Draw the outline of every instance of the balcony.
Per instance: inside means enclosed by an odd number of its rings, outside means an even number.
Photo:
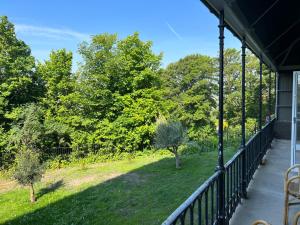
[[[275,0],[271,1],[251,0],[201,0],[214,15],[219,18],[219,129],[218,163],[216,172],[167,218],[163,225],[187,224],[222,225],[247,225],[258,219],[266,220],[273,225],[283,224],[283,210],[284,204],[283,175],[290,165],[296,163],[298,156],[295,151],[300,149],[299,141],[300,137],[300,109],[299,105],[300,79],[300,63],[299,59],[300,45],[299,31],[300,27],[300,15],[297,11],[300,6],[300,1],[285,1]],[[224,80],[224,46],[224,28],[229,30],[241,41],[242,55],[241,69],[242,73],[241,122],[242,143],[241,148],[229,162],[224,165],[223,148],[223,134],[224,94],[223,90]],[[257,115],[260,131],[245,144],[245,90],[246,48],[250,49],[260,60],[259,74],[260,78],[260,86],[257,100],[259,111]],[[271,71],[275,72],[276,96],[275,118],[262,128],[262,83],[263,63],[270,71],[268,84],[269,88],[269,103],[268,116],[272,114],[270,101],[271,97]],[[293,214],[299,210],[299,206],[290,209],[290,221]],[[291,141],[280,140],[280,138],[291,139]]]
[[[290,141],[286,140],[279,140],[275,139],[272,143],[272,147],[266,154],[266,161],[265,165],[259,167],[255,173],[252,180],[249,185],[248,190],[248,200],[242,200],[241,204],[238,206],[230,222],[230,225],[241,225],[241,220],[245,224],[249,224],[258,219],[262,219],[267,221],[273,225],[278,225],[283,223],[284,189],[284,174],[286,170],[290,165]],[[290,214],[289,216],[290,220],[297,211],[297,207],[290,207]]]

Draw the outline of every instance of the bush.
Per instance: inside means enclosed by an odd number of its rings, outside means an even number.
[[[59,155],[55,157],[48,161],[47,168],[52,169],[59,169],[64,167],[69,164],[69,162],[66,157],[61,156],[63,155]]]

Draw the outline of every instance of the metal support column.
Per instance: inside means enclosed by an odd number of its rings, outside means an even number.
[[[271,122],[272,108],[272,92],[271,94],[272,88],[272,81],[271,77],[272,73],[271,69],[269,69],[269,76],[268,83],[269,83],[268,90],[268,111],[267,122],[269,123]],[[272,148],[271,144],[271,140],[268,139],[268,148]]]
[[[278,92],[277,94],[278,90],[278,86],[279,76],[278,72],[275,72],[274,81],[275,79],[275,92],[274,90],[275,96],[275,103],[274,108],[275,106],[274,111],[275,117],[277,120],[278,112]]]
[[[223,116],[224,112],[223,99],[224,72],[224,30],[225,26],[224,19],[224,11],[221,10],[219,20],[219,113],[218,136],[218,162],[217,171],[220,171],[220,174],[218,182],[217,199],[218,212],[217,225],[225,225],[226,221],[225,214],[225,170],[224,166],[223,145]]]
[[[260,59],[259,78],[259,122],[258,120],[259,126],[259,131],[261,131],[262,127],[262,73],[263,67],[262,69],[263,65],[261,57]]]
[[[241,129],[242,137],[241,141],[242,157],[242,180],[241,195],[243,198],[247,198],[246,175],[246,152],[245,147],[246,139],[245,124],[246,120],[245,103],[245,69],[246,45],[245,38],[243,38],[242,41],[242,55],[241,53],[242,61],[242,102],[241,107],[242,105],[242,112]]]
[[[268,122],[272,121],[271,120],[272,110],[272,96],[271,92],[272,88],[272,82],[271,75],[272,71],[270,69],[269,74],[269,78],[268,80],[269,86],[268,95],[269,93],[268,100]]]
[[[260,160],[261,161],[263,156],[262,147],[262,73],[263,67],[262,60],[260,57],[260,63],[259,80],[259,122],[259,144]],[[260,163],[262,162],[258,162]]]

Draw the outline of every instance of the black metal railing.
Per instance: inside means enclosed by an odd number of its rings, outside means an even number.
[[[247,188],[256,170],[261,163],[265,154],[270,147],[273,139],[273,130],[275,118],[266,125],[247,142],[245,148],[238,151],[225,165],[225,217],[226,223],[228,223],[236,209],[242,198],[243,188],[243,181]],[[212,225],[217,224],[218,212],[217,214],[218,204],[218,200],[217,202],[218,194],[219,176],[223,175],[221,171],[217,171],[205,182],[178,208],[163,222],[163,225],[184,225],[188,224],[193,225]],[[243,154],[245,154],[245,162],[243,162]],[[245,173],[243,178],[243,168]]]

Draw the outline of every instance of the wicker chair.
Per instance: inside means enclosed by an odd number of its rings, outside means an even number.
[[[285,174],[284,191],[284,208],[283,223],[284,225],[288,225],[288,218],[289,206],[291,205],[300,204],[300,164],[296,164],[288,169]],[[298,170],[296,175],[292,176],[291,177],[291,172],[295,172],[295,170]]]
[[[271,225],[269,223],[263,220],[258,220],[254,221],[255,222],[251,225]]]
[[[295,215],[293,225],[297,225],[300,218],[300,212],[299,212]]]

